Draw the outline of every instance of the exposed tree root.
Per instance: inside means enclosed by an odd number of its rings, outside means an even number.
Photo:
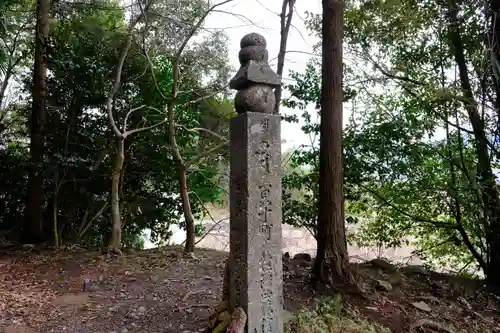
[[[410,332],[415,333],[413,332],[418,332],[418,329],[426,327],[439,332],[444,333],[455,333],[455,331],[450,328],[445,326],[441,324],[428,319],[421,319],[411,325]]]
[[[113,255],[122,256],[123,254],[120,248],[116,246],[112,245],[109,245],[106,249],[105,253],[109,255]]]

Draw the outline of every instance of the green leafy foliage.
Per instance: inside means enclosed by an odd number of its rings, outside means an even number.
[[[283,222],[298,227],[304,227],[310,231],[312,235],[316,237],[318,188],[319,176],[319,130],[320,88],[321,80],[319,64],[315,59],[308,63],[304,74],[292,72],[290,76],[294,80],[293,84],[284,86],[290,93],[290,97],[283,100],[284,105],[301,113],[302,130],[310,139],[310,145],[300,147],[292,152],[289,159],[290,169],[284,176],[282,180],[283,188]],[[345,89],[344,94],[344,100],[352,99],[355,94],[351,89]],[[298,118],[295,114],[290,115],[284,115],[284,121],[297,122]],[[354,216],[348,216],[348,221],[354,221]]]
[[[491,228],[496,222],[488,218],[484,182],[479,164],[477,136],[472,129],[469,110],[470,100],[464,100],[463,84],[450,33],[450,9],[447,4],[436,1],[366,1],[347,2],[345,14],[345,42],[347,59],[344,69],[344,85],[349,120],[344,130],[344,160],[347,220],[358,223],[360,230],[349,238],[361,246],[391,247],[411,243],[417,247],[417,255],[438,266],[477,271],[475,264],[486,268],[491,259]],[[494,88],[496,66],[484,53],[486,25],[481,3],[459,3],[458,12],[459,25],[472,91],[484,124],[491,165],[495,171],[498,164],[498,116],[493,107],[498,96]],[[284,208],[285,222],[297,225],[309,225],[315,221],[314,178],[317,174],[317,148],[301,147],[295,155],[296,171],[284,179],[286,190]],[[287,88],[292,96],[285,104],[301,112],[304,133],[318,133],[317,122],[311,117],[318,108],[320,77],[318,64],[312,61],[304,73],[291,73],[296,82]],[[308,25],[312,32],[320,36],[320,16],[309,14]],[[290,189],[299,190],[303,196],[299,199],[290,198]],[[297,116],[286,116],[284,120],[297,121]],[[294,211],[293,207],[301,207],[301,213]]]
[[[127,35],[128,23],[121,3],[113,0],[96,1],[58,4],[53,6],[49,39],[46,140],[44,168],[45,206],[44,227],[46,240],[51,243],[53,222],[57,219],[59,238],[64,242],[75,242],[90,246],[101,246],[107,244],[110,230],[110,179],[115,151],[113,134],[110,129],[104,103],[114,81],[114,70]],[[176,163],[168,147],[166,128],[161,126],[130,136],[125,142],[125,161],[121,176],[120,197],[124,245],[139,248],[144,246],[140,236],[144,229],[150,229],[152,241],[166,241],[170,235],[169,228],[173,223],[183,226],[182,212],[177,177]],[[165,37],[179,45],[187,31],[178,32],[178,25],[163,26],[159,23],[165,20],[160,11],[168,11],[171,18],[187,22],[197,21],[206,8],[206,2],[201,0],[172,13],[168,4],[157,2],[149,17],[150,30],[139,29],[135,31],[131,49],[125,61],[120,87],[114,101],[114,116],[119,128],[123,130],[123,124],[128,113],[127,130],[149,126],[165,119],[164,108],[172,83],[172,48],[159,39]],[[176,108],[177,140],[184,156],[194,159],[198,153],[219,143],[220,138],[202,135],[195,128],[206,128],[209,111],[214,123],[210,130],[225,139],[227,135],[227,115],[233,112],[230,101],[213,93],[229,71],[227,67],[225,37],[219,32],[218,37],[207,43],[194,43],[186,49],[185,67]],[[9,119],[16,120],[0,140],[0,193],[2,209],[0,216],[0,235],[17,240],[23,219],[26,183],[27,142],[29,142],[29,100],[20,99],[9,112]],[[218,182],[218,163],[224,163],[227,154],[225,150],[209,156],[194,165],[188,176],[189,191],[193,194],[192,207],[195,215],[199,215],[204,204],[218,201],[222,190],[213,184]],[[31,92],[31,71],[21,62],[24,74],[18,77],[24,93]],[[199,98],[204,94],[215,96],[206,100]]]

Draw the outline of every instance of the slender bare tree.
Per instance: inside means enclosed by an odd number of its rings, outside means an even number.
[[[207,10],[204,13],[193,27],[184,40],[172,59],[173,81],[170,97],[167,101],[166,106],[168,121],[167,132],[167,136],[170,148],[177,163],[177,168],[180,194],[182,201],[183,213],[186,225],[186,239],[184,252],[190,254],[194,252],[195,240],[195,222],[192,210],[187,184],[187,174],[188,168],[203,158],[212,154],[218,151],[223,147],[228,146],[226,141],[202,153],[195,157],[190,161],[186,161],[183,157],[176,140],[176,131],[175,108],[178,103],[178,96],[180,85],[180,64],[182,55],[188,43],[199,30],[207,16],[217,8],[234,0],[226,0],[213,5]],[[200,100],[208,97],[202,96]]]
[[[295,5],[296,0],[283,0],[282,9],[280,16],[280,46],[277,61],[277,73],[279,77],[283,77],[284,66],[287,47],[287,43]],[[282,87],[280,86],[275,89],[275,98],[276,102],[274,114],[279,114],[279,109],[281,100],[282,92]]]
[[[128,29],[128,33],[115,72],[115,77],[113,85],[106,102],[106,109],[110,126],[115,136],[116,150],[114,161],[114,167],[111,178],[112,179],[111,192],[111,223],[112,221],[111,235],[107,250],[111,253],[121,254],[122,230],[122,226],[120,204],[120,185],[122,178],[122,171],[125,159],[125,141],[127,137],[137,133],[146,131],[164,124],[167,120],[166,119],[150,126],[127,130],[128,120],[132,113],[149,107],[144,105],[130,110],[126,115],[123,121],[122,129],[119,128],[113,116],[113,105],[115,97],[120,87],[122,72],[125,61],[131,47],[135,28],[138,23],[145,18],[149,6],[152,2],[150,1],[146,7],[141,9],[140,13],[132,19]]]

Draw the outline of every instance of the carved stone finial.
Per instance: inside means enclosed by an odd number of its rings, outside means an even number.
[[[275,105],[275,98],[273,90],[281,84],[281,81],[277,74],[272,70],[268,63],[268,52],[266,48],[266,40],[262,35],[255,33],[251,33],[244,36],[241,40],[240,45],[241,49],[238,56],[241,66],[237,73],[230,81],[230,88],[238,91],[235,97],[235,107],[238,114],[248,112],[273,113]]]

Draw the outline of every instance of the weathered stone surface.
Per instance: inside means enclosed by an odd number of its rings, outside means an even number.
[[[383,270],[389,272],[393,272],[397,270],[396,267],[386,260],[385,259],[377,258],[375,259],[374,259],[369,262],[372,266],[381,268]]]
[[[438,304],[440,304],[441,303],[439,299],[436,297],[428,295],[423,295],[419,296],[416,296],[415,299],[418,300],[427,301],[431,303]]]
[[[242,38],[240,42],[240,48],[244,48],[250,46],[254,46],[256,45],[261,46],[266,49],[267,44],[265,38],[261,35],[257,33],[249,33]]]
[[[418,265],[410,265],[400,268],[401,272],[408,274],[416,274],[427,275],[429,274],[425,267]]]
[[[375,286],[379,289],[389,292],[393,290],[393,288],[392,284],[386,281],[382,280],[377,280],[377,285]]]
[[[254,85],[256,86],[251,86],[246,89],[240,90],[237,93],[235,97],[235,106],[236,110],[252,110],[252,112],[267,113],[271,113],[275,105],[275,96],[273,90],[269,86],[263,85]],[[240,114],[247,111],[237,113],[241,113]]]
[[[260,46],[250,46],[240,50],[238,55],[240,63],[241,64],[245,64],[249,62],[251,60],[258,62],[268,62],[268,50]]]
[[[240,90],[244,89],[256,84],[261,84],[271,86],[269,87],[274,88],[280,85],[280,80],[278,76],[272,70],[267,63],[251,60],[242,66],[231,80],[230,83],[230,89]],[[248,110],[251,112],[254,110]]]
[[[301,260],[312,261],[312,256],[308,253],[299,253],[295,255],[294,254],[293,260]]]
[[[307,253],[299,253],[295,255],[291,261],[292,264],[296,266],[303,267],[310,267],[313,265],[313,261],[311,255]]]
[[[418,309],[425,312],[430,312],[432,311],[428,304],[422,301],[418,302],[416,302],[412,303],[413,306]]]
[[[238,90],[235,100],[235,105],[236,111],[240,114],[247,112],[274,113],[275,99],[273,89],[281,85],[281,81],[277,74],[272,70],[268,63],[268,52],[266,49],[266,42],[263,36],[255,33],[251,33],[243,37],[240,43],[241,49],[238,56],[241,66],[237,73],[231,80],[229,84],[231,89]]]
[[[230,153],[231,157],[230,186],[230,257],[232,261],[230,273],[230,308],[242,307],[248,317],[248,333],[283,333],[283,301],[281,221],[281,182],[280,178],[281,162],[280,116],[266,113],[246,112],[231,120],[231,138]]]
[[[389,275],[389,279],[388,280],[393,286],[395,285],[399,285],[401,282],[403,278],[402,274],[398,271],[394,271],[396,272],[391,272],[387,275]]]

